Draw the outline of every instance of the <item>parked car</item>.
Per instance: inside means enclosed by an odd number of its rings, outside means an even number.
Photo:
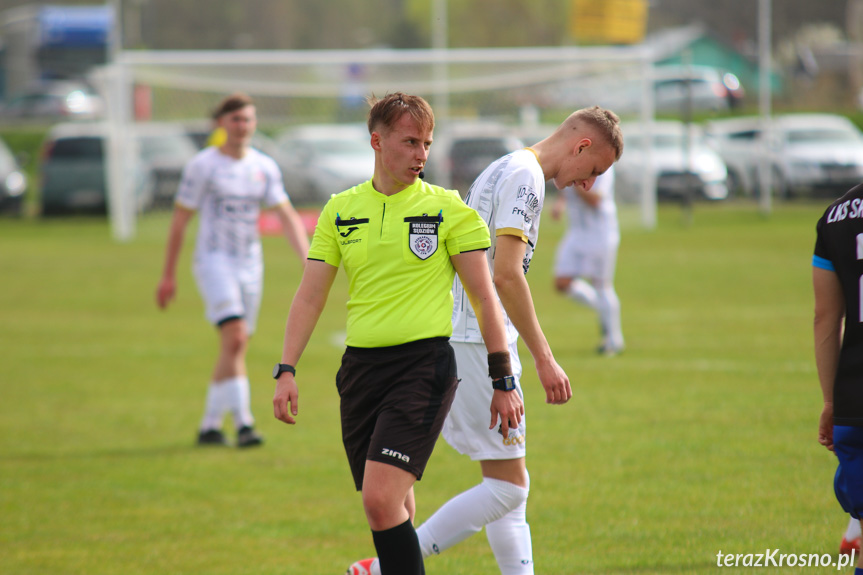
[[[679,66],[665,65],[654,68],[655,107],[658,112],[683,111],[687,105],[687,100],[691,101],[692,110],[704,110],[721,111],[741,106],[744,96],[744,91],[737,76],[729,72],[707,66]]]
[[[746,92],[736,74],[715,67],[698,65],[659,65],[649,71],[650,76],[649,83],[653,85],[654,106],[657,114],[681,116],[689,104],[693,112],[722,112],[741,106]],[[644,72],[639,66],[620,69],[614,69],[608,73],[573,79],[562,88],[555,88],[556,92],[549,97],[566,107],[579,107],[596,104],[610,109],[621,115],[639,114],[645,95]]]
[[[42,147],[42,161],[40,171],[40,198],[43,216],[65,213],[86,213],[103,214],[107,212],[108,202],[105,180],[105,145],[108,129],[104,123],[96,122],[57,123],[49,132]],[[136,124],[131,130],[132,136],[136,138],[137,160],[130,168],[137,210],[142,211],[152,208],[156,198],[157,178],[180,177],[176,171],[178,163],[160,163],[165,149],[186,153],[185,145],[172,147],[178,130],[174,127]],[[194,145],[189,141],[186,143],[194,154]],[[161,128],[166,135],[160,133]]]
[[[6,144],[0,139],[0,213],[7,213],[20,216],[23,206],[23,199],[27,186],[27,179],[16,158]]]
[[[85,124],[61,124],[54,127],[49,133],[43,145],[40,172],[40,198],[42,215],[52,215],[67,212],[87,212],[106,213],[107,207],[103,143],[105,128],[98,124]]]
[[[167,123],[141,123],[136,125],[140,159],[153,178],[155,208],[163,208],[172,206],[181,179],[183,167],[198,151],[197,147],[182,125]]]
[[[48,121],[67,120],[90,120],[101,116],[104,111],[104,101],[88,84],[78,81],[61,80],[39,83],[22,92],[11,97],[4,105],[0,106],[0,116],[5,120],[44,120]]]
[[[728,196],[727,173],[726,165],[716,152],[707,145],[701,127],[690,123],[688,132],[686,124],[676,121],[658,121],[653,123],[650,134],[646,134],[641,123],[628,123],[621,126],[624,136],[624,153],[616,165],[616,197],[622,201],[635,201],[640,195],[643,174],[647,166],[647,145],[652,142],[651,162],[656,175],[657,199],[680,199],[690,192],[697,198],[712,200],[725,200]]]
[[[464,198],[475,178],[493,161],[513,151],[523,148],[524,144],[509,127],[494,123],[456,122],[435,130],[433,146],[425,170],[425,179],[434,184],[450,189],[457,189]]]
[[[367,128],[364,124],[314,124],[290,128],[277,137],[274,157],[282,171],[286,190],[294,203],[319,203],[327,201],[331,195],[348,189],[371,178],[374,174],[375,158]]]
[[[720,156],[726,164],[728,172],[728,183],[730,192],[736,195],[752,196],[758,187],[758,174],[759,158],[764,156],[763,146],[761,136],[762,128],[758,117],[739,117],[712,121],[705,124],[705,131],[707,142]]]
[[[726,161],[733,175],[732,179],[741,192],[748,195],[757,194],[760,187],[759,171],[762,160],[766,153],[775,195],[781,198],[818,195],[837,197],[863,180],[863,133],[846,117],[830,114],[791,114],[773,117],[770,124],[771,138],[765,147],[763,126],[759,118],[752,117],[710,122],[708,129],[711,144]]]

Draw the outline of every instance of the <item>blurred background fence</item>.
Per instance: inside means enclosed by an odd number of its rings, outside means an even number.
[[[451,134],[473,124],[480,131],[496,126],[498,136],[511,136],[532,143],[546,136],[554,126],[575,109],[596,104],[609,106],[624,117],[647,121],[653,117],[652,79],[652,52],[640,46],[495,49],[326,51],[127,51],[118,53],[113,64],[95,70],[92,81],[106,97],[109,173],[113,192],[111,215],[117,238],[134,236],[134,217],[140,205],[134,202],[134,181],[128,177],[131,163],[141,156],[134,140],[124,137],[132,127],[150,123],[178,123],[204,133],[213,127],[207,119],[221,97],[238,90],[250,94],[256,102],[260,131],[274,138],[271,155],[289,163],[278,143],[280,136],[293,127],[311,124],[351,124],[364,122],[368,109],[366,97],[400,91],[421,95],[432,103],[437,118],[436,137],[451,144]],[[442,160],[437,166],[435,183],[452,186],[452,164]],[[262,136],[258,147],[266,147]]]

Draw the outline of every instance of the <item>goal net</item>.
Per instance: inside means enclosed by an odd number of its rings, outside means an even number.
[[[436,117],[435,137],[461,126],[492,123],[505,128],[530,145],[545,136],[573,110],[596,104],[609,108],[624,118],[650,122],[653,118],[653,96],[649,86],[652,65],[651,52],[640,46],[494,49],[318,51],[120,51],[111,64],[98,70],[94,79],[107,98],[109,210],[114,236],[122,241],[134,237],[137,212],[129,174],[140,157],[138,142],[128,136],[144,125],[182,125],[204,131],[210,129],[209,114],[225,95],[238,91],[247,93],[255,100],[260,132],[274,137],[289,127],[307,124],[338,124],[364,122],[367,112],[366,97],[400,91],[423,96],[432,104]],[[656,212],[651,193],[642,193],[642,222],[652,227]],[[645,178],[645,191],[652,183]]]

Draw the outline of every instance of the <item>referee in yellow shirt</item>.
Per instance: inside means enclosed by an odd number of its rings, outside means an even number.
[[[490,411],[490,427],[500,422],[505,437],[509,426],[517,426],[525,410],[519,394],[506,390],[505,379],[513,379],[503,322],[484,253],[490,245],[488,227],[476,212],[463,203],[457,192],[424,183],[421,176],[433,138],[434,116],[429,104],[420,97],[395,93],[371,102],[368,125],[375,156],[375,171],[372,180],[333,196],[323,209],[309,251],[309,261],[289,312],[281,361],[275,368],[274,415],[285,423],[294,424],[299,409],[295,368],[323,309],[339,266],[344,265],[349,282],[346,350],[335,381],[340,395],[343,441],[357,490],[362,491],[363,503],[383,575],[420,575],[425,570],[413,523],[415,509],[413,483],[421,478],[455,394],[458,376],[451,346],[452,282],[457,272],[477,313],[489,356],[490,385],[495,385]]]

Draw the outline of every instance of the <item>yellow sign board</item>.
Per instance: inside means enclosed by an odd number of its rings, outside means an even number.
[[[571,19],[571,32],[578,44],[633,44],[642,42],[645,34],[648,11],[648,0],[572,0]]]

